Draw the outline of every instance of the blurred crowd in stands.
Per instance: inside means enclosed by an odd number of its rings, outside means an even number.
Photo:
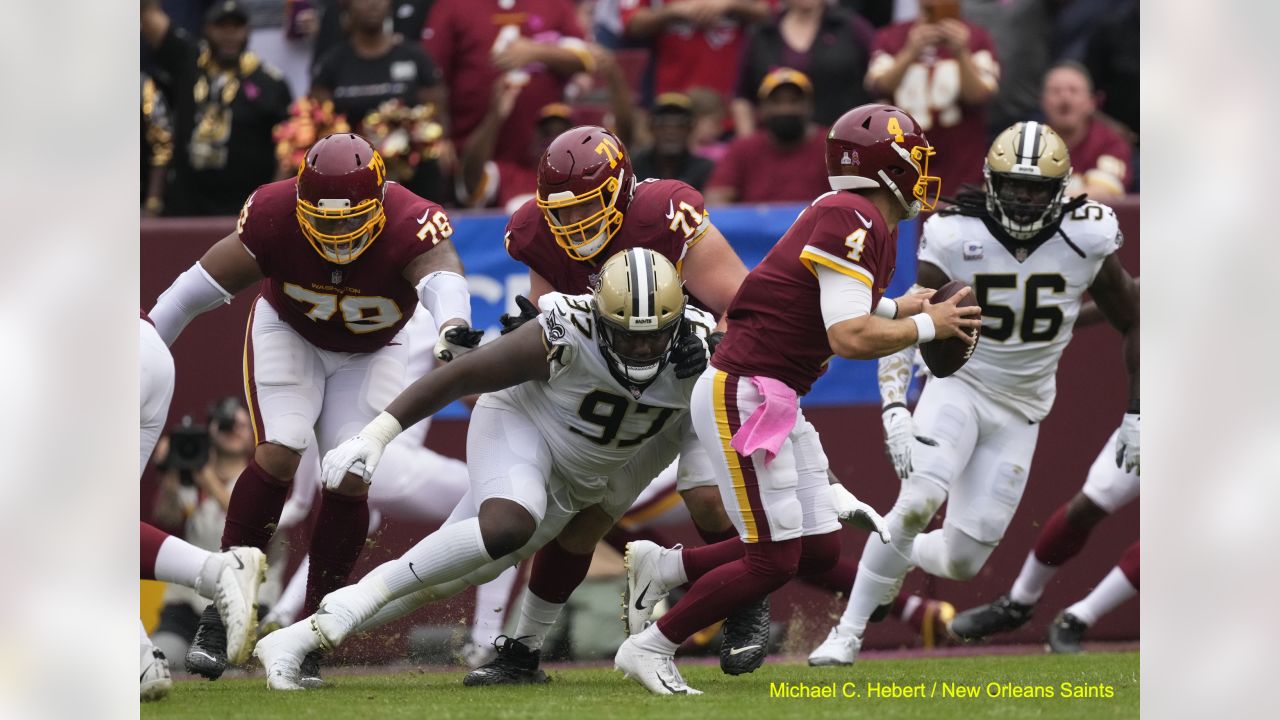
[[[1075,176],[1070,191],[1101,199],[1138,190],[1138,1],[1130,0],[220,0],[141,0],[141,199],[144,216],[235,215],[254,187],[293,174],[308,146],[326,133],[349,130],[365,135],[383,154],[391,178],[448,207],[513,209],[535,192],[535,164],[548,141],[570,126],[590,123],[608,125],[628,144],[638,178],[678,178],[704,191],[708,204],[808,201],[828,189],[822,157],[825,126],[850,107],[875,100],[891,101],[916,117],[939,152],[931,169],[943,178],[943,195],[953,197],[963,183],[978,183],[989,138],[1014,121],[1037,118],[1052,125],[1070,145]]]

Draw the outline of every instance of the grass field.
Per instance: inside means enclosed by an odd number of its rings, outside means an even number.
[[[681,670],[689,684],[707,693],[698,697],[655,697],[614,671],[603,668],[552,670],[549,685],[474,689],[461,687],[461,673],[429,672],[335,676],[331,688],[293,693],[269,692],[262,677],[223,680],[213,683],[200,680],[177,680],[168,699],[143,705],[142,718],[240,718],[408,718],[438,720],[457,718],[668,718],[695,717],[699,720],[742,720],[749,717],[816,718],[820,717],[913,718],[934,720],[992,718],[1133,718],[1139,715],[1139,653],[1104,653],[1075,656],[1043,655],[990,656],[863,661],[851,668],[814,669],[798,663],[771,662],[751,675],[733,678],[722,675],[715,664],[685,664]],[[771,696],[771,685],[786,682],[834,688],[834,699],[790,699]],[[1052,688],[1052,699],[993,697],[991,692],[1010,694],[1005,683]],[[1063,698],[1063,684],[1110,688],[1111,698]],[[869,697],[871,683],[880,683],[885,692],[918,690],[925,697]],[[948,683],[977,688],[978,697],[943,697]],[[842,697],[843,688],[857,693],[856,697]]]

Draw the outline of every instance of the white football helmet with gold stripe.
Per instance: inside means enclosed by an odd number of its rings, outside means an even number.
[[[1028,240],[1046,228],[1054,226],[1061,217],[1063,193],[1071,173],[1071,165],[1067,146],[1058,134],[1044,123],[1029,121],[1017,123],[1001,132],[992,144],[984,163],[984,181],[988,214],[1015,240]]]
[[[593,295],[593,310],[599,330],[597,338],[603,353],[613,370],[632,384],[644,384],[653,380],[664,366],[683,319],[686,301],[681,280],[675,268],[667,258],[646,248],[631,248],[613,256],[602,266]]]

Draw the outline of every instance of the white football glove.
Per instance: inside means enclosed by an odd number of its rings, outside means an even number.
[[[836,482],[829,485],[831,489],[832,499],[840,521],[877,534],[883,543],[887,544],[891,540],[889,531],[885,520],[875,509],[859,500],[840,483]]]
[[[360,475],[366,484],[369,484],[385,447],[402,429],[398,421],[390,413],[383,412],[366,426],[361,432],[327,453],[323,460],[321,470],[321,480],[324,487],[330,490],[338,489],[348,472]]]
[[[925,436],[918,435],[911,413],[906,407],[896,406],[883,411],[882,418],[885,434],[886,452],[890,459],[899,478],[905,481],[913,469],[912,460],[913,443],[917,441],[935,447],[937,442]]]
[[[1116,442],[1116,464],[1127,472],[1133,472],[1140,475],[1140,413],[1126,413],[1119,431]]]

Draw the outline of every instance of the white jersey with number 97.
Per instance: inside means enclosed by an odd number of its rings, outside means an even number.
[[[688,422],[689,399],[697,376],[679,380],[671,366],[665,367],[638,398],[612,375],[598,346],[590,295],[575,296],[552,292],[541,297],[539,303],[542,313],[538,318],[550,353],[551,374],[548,382],[529,382],[494,394],[491,398],[517,406],[537,422],[563,476],[578,483],[607,477],[644,449],[645,442],[666,430]],[[684,321],[693,325],[694,331],[705,337],[715,325],[713,316],[687,304]]]
[[[1123,240],[1113,209],[1090,200],[1063,218],[1060,233],[1055,233],[1038,245],[1022,243],[1001,244],[981,218],[956,215],[934,215],[924,225],[917,259],[935,265],[951,279],[969,283],[982,310],[983,324],[975,354],[954,376],[981,389],[993,398],[1023,413],[1029,420],[1038,422],[1048,414],[1056,394],[1055,376],[1060,357],[1069,340],[1086,291],[1093,282],[1107,256],[1119,249]]]

